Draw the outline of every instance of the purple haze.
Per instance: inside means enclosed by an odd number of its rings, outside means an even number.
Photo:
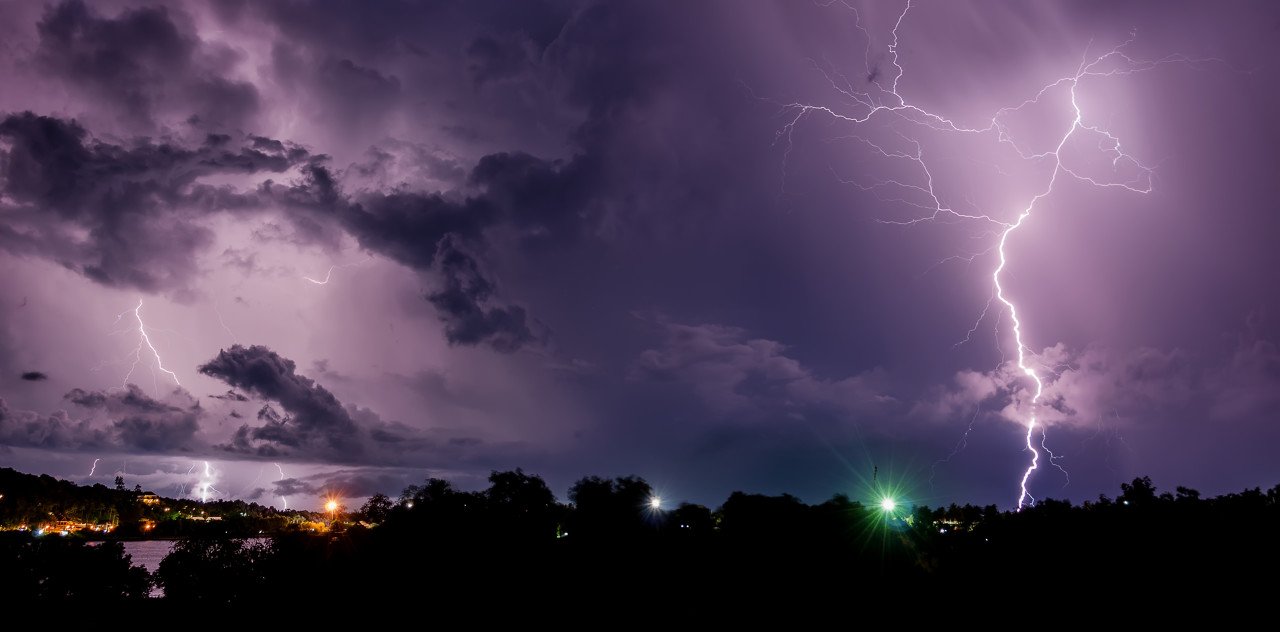
[[[947,200],[1009,219],[1035,190],[1034,174],[1009,165],[992,142],[924,133],[889,117],[862,128],[814,115],[780,137],[791,116],[777,104],[800,102],[853,108],[830,81],[863,92],[894,73],[886,47],[902,5],[825,3],[478,2],[385,4],[374,10],[359,2],[169,3],[0,3],[0,411],[0,466],[107,484],[116,473],[163,494],[187,493],[210,480],[221,495],[311,507],[325,488],[356,498],[438,475],[477,487],[491,469],[526,468],[562,491],[579,475],[642,474],[669,498],[716,504],[735,488],[819,500],[839,492],[856,495],[874,466],[907,477],[920,501],[1012,504],[1025,461],[1017,382],[1007,363],[1011,332],[993,313],[958,347],[990,296],[991,233],[964,221],[891,226],[921,210],[851,184],[905,177],[851,134],[883,144],[908,131],[940,159],[931,165]],[[1097,2],[1024,5],[917,1],[899,28],[900,93],[919,105],[973,126],[1131,36],[1133,58],[1215,58],[1221,62],[1172,64],[1082,87],[1086,105],[1153,173],[1151,194],[1065,184],[1010,241],[1006,288],[1018,303],[1027,343],[1057,375],[1046,390],[1047,441],[1071,476],[1043,466],[1030,483],[1035,495],[1086,500],[1139,474],[1212,493],[1277,483],[1280,436],[1279,214],[1279,11],[1271,4]],[[1036,142],[1063,113],[1052,102],[1019,118],[1019,135]],[[149,338],[173,376],[158,370],[133,312],[139,302]]]

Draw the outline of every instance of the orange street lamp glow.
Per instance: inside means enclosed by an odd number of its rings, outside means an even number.
[[[326,502],[325,507],[326,511],[332,513],[336,511],[338,507],[338,503],[334,500],[330,500]]]

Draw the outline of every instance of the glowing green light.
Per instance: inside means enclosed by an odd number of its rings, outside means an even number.
[[[882,510],[886,512],[893,512],[896,508],[896,502],[893,498],[889,497],[884,497],[879,503]]]

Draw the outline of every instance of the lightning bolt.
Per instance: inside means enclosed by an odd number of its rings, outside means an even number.
[[[934,462],[931,467],[931,473],[929,479],[929,484],[932,490],[934,480],[936,476],[936,468],[942,464],[947,463],[966,447],[968,438],[981,411],[980,405],[975,410],[973,415],[965,431],[949,455]]]
[[[281,478],[277,481],[282,481],[287,478],[282,468],[278,463],[274,463],[278,470]],[[283,505],[283,509],[287,510],[287,496],[281,496],[282,503]]]
[[[859,91],[850,80],[829,64],[809,60],[841,98],[842,106],[798,102],[776,103],[785,123],[775,134],[775,143],[783,143],[782,164],[784,188],[796,127],[809,116],[824,116],[857,128],[878,116],[890,116],[929,131],[994,137],[999,144],[1009,147],[1024,162],[1049,165],[1047,178],[1009,223],[975,208],[958,209],[946,204],[935,188],[934,174],[920,141],[890,127],[905,149],[896,149],[855,134],[838,138],[856,141],[887,161],[905,163],[918,174],[915,180],[887,178],[866,182],[837,178],[886,202],[901,203],[923,212],[907,220],[876,220],[881,223],[906,226],[939,221],[972,223],[996,239],[997,264],[990,274],[992,294],[979,318],[958,345],[968,342],[996,303],[1011,320],[1017,367],[1030,386],[1029,410],[1026,423],[1025,448],[1032,456],[1019,481],[1018,511],[1036,499],[1028,492],[1028,483],[1040,464],[1041,450],[1049,455],[1050,463],[1065,472],[1045,445],[1045,430],[1038,417],[1038,406],[1046,381],[1030,360],[1033,355],[1025,340],[1024,325],[1016,304],[1001,282],[1008,267],[1007,244],[1030,219],[1038,204],[1053,193],[1061,177],[1102,188],[1117,188],[1140,195],[1152,192],[1153,170],[1123,150],[1120,138],[1098,125],[1087,123],[1076,92],[1083,80],[1127,76],[1172,63],[1192,64],[1223,61],[1216,59],[1196,59],[1177,54],[1153,60],[1137,60],[1125,52],[1134,36],[1104,53],[1091,58],[1087,48],[1074,72],[1054,79],[1020,104],[999,108],[982,127],[967,127],[945,116],[912,104],[898,89],[905,71],[899,59],[900,30],[913,4],[908,0],[892,27],[887,59],[893,73],[890,85],[883,85],[870,64],[871,38],[856,7],[843,0],[833,0],[822,5],[827,8],[838,3],[854,15],[856,28],[868,38],[864,63],[872,91]],[[1010,132],[1009,116],[1038,103],[1060,89],[1069,96],[1071,115],[1052,150],[1037,152],[1020,144]],[[1064,160],[1063,150],[1072,140],[1086,136],[1096,139],[1097,151],[1110,160],[1115,179],[1094,177]],[[973,421],[968,429],[946,461],[965,445]],[[984,252],[945,258],[972,261]],[[1134,176],[1122,180],[1120,170],[1133,170]],[[996,172],[1006,174],[997,164]]]
[[[330,266],[323,280],[319,280],[306,276],[303,277],[303,279],[317,285],[326,285],[329,283],[332,273],[336,266]]]
[[[316,285],[327,285],[330,281],[332,274],[335,269],[353,267],[359,266],[367,263],[374,258],[371,256],[363,260],[342,264],[331,265],[322,280],[313,278],[308,276],[302,276],[304,280]]]
[[[220,311],[216,302],[213,305],[213,309],[221,327],[231,338],[234,343],[237,339],[236,336],[226,323],[221,312]]]
[[[202,503],[207,502],[211,492],[216,495],[221,495],[222,492],[215,488],[212,484],[215,480],[215,475],[208,461],[203,461],[204,469],[204,474],[199,483],[197,489],[197,493]],[[192,470],[196,467],[193,463]]]
[[[139,299],[137,306],[131,310],[126,310],[118,315],[115,323],[119,323],[126,313],[132,312],[138,325],[136,330],[139,335],[139,343],[132,354],[134,359],[122,383],[122,388],[126,388],[132,375],[141,361],[144,346],[150,351],[155,360],[156,366],[160,371],[167,374],[172,378],[176,385],[181,386],[179,379],[175,373],[164,367],[162,359],[158,351],[152,342],[141,314],[143,300]]]
[[[93,477],[96,471],[96,468],[101,458],[95,458],[92,465],[88,476],[91,478]]]

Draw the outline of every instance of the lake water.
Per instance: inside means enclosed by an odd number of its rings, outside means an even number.
[[[156,572],[160,563],[173,549],[177,541],[171,540],[141,540],[139,541],[126,541],[122,542],[125,553],[129,555],[133,566],[140,566],[152,573]],[[151,597],[163,597],[163,589],[157,586],[151,590]],[[246,540],[247,543],[254,544],[267,541],[267,538],[252,538]]]
[[[161,561],[173,548],[175,541],[169,540],[143,540],[141,541],[128,541],[122,542],[124,550],[131,558],[132,565],[141,566],[153,574],[158,568]]]

